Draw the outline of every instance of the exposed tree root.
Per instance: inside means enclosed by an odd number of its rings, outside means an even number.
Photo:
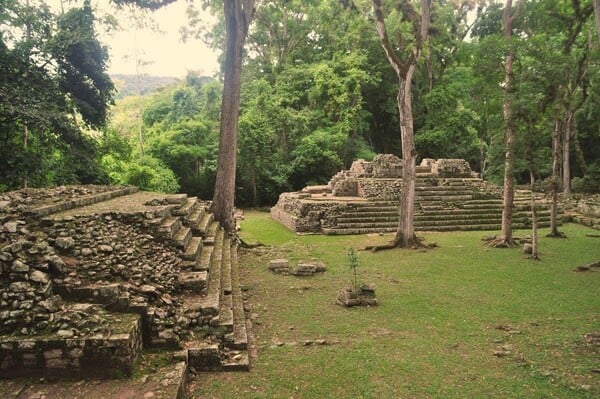
[[[244,240],[238,235],[236,235],[236,238],[239,243],[240,247],[248,249],[249,249],[266,246],[265,245],[265,244],[259,242],[255,243],[248,243]]]
[[[512,248],[518,246],[514,239],[508,240],[501,237],[493,236],[488,236],[481,239],[485,242],[485,246],[492,248]]]
[[[556,232],[551,232],[546,235],[546,237],[555,238],[567,238],[567,237],[564,233],[559,231],[554,231]]]
[[[368,250],[372,252],[377,252],[377,251],[394,249],[399,248],[403,248],[416,249],[423,248],[428,249],[437,247],[437,243],[426,244],[423,242],[424,240],[415,236],[413,239],[409,240],[408,245],[404,245],[402,240],[397,239],[388,244],[377,245],[371,246],[367,246],[362,250]]]
[[[540,261],[542,260],[538,257],[540,256],[535,255],[537,256],[530,255],[529,257],[528,255],[528,259],[539,261]]]

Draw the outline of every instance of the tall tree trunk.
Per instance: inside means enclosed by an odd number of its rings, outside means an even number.
[[[428,39],[428,34],[430,22],[431,7],[430,0],[421,0],[421,17],[411,19],[415,39],[410,50],[410,55],[403,57],[402,52],[397,52],[396,46],[391,44],[386,29],[383,8],[381,0],[372,0],[376,21],[378,33],[389,63],[396,73],[399,85],[397,100],[399,112],[403,161],[402,184],[402,189],[399,207],[400,216],[393,247],[411,247],[419,243],[414,232],[414,206],[416,179],[416,152],[414,138],[412,107],[412,82],[417,63],[421,57],[423,48]],[[413,6],[407,3],[408,8]]]
[[[599,39],[600,39],[600,0],[593,0],[593,4],[595,17],[595,21],[596,29]]]
[[[24,151],[27,150],[29,135],[28,127],[27,122],[24,122],[23,130],[22,135],[22,142]],[[26,39],[28,44],[30,43],[32,32],[31,22],[28,18],[25,23],[26,27]],[[25,170],[22,179],[21,186],[24,190],[28,187],[28,183],[27,170]],[[30,1],[26,0],[26,5],[28,9],[30,5]]]
[[[238,115],[239,111],[241,80],[241,73],[244,43],[254,8],[254,0],[224,0],[224,10],[226,34],[226,42],[223,95],[221,109],[219,151],[215,187],[211,210],[215,218],[228,231],[235,231],[234,208],[236,166]]]
[[[560,150],[560,136],[561,126],[559,114],[557,113],[555,121],[555,124],[552,136],[552,172],[550,188],[551,200],[551,204],[550,209],[551,213],[550,218],[550,230],[549,237],[559,237],[563,235],[558,230],[557,220],[558,204],[559,178]]]
[[[493,244],[499,246],[510,246],[514,245],[512,233],[512,217],[514,193],[514,156],[515,134],[514,117],[512,111],[512,101],[511,94],[513,83],[512,71],[514,59],[514,51],[510,42],[512,33],[512,24],[519,14],[523,4],[522,0],[518,1],[516,10],[513,14],[512,7],[512,0],[506,0],[503,16],[503,34],[506,46],[504,90],[503,113],[505,129],[505,152],[504,175],[503,198],[503,204],[501,228],[501,234],[497,243]]]
[[[400,86],[397,99],[400,117],[400,125],[402,148],[403,167],[402,176],[402,189],[399,208],[400,212],[399,222],[394,242],[396,246],[405,247],[414,246],[417,242],[414,230],[414,206],[416,183],[416,152],[414,138],[411,91],[412,78],[416,65],[411,65],[404,81],[399,77]]]
[[[532,228],[531,243],[532,247],[531,258],[539,261],[538,252],[538,222],[536,206],[535,195],[534,190],[535,182],[535,178],[533,161],[531,159],[530,164],[530,178],[531,200],[531,212]]]
[[[570,193],[570,179],[571,181],[570,172],[570,139],[572,134],[573,128],[573,124],[574,114],[572,100],[567,110],[562,148],[563,174],[563,193],[568,194]]]
[[[22,139],[23,149],[25,151],[27,150],[29,133],[27,123],[24,123],[22,135]],[[26,169],[24,172],[25,173],[23,177],[22,176],[21,188],[24,189],[28,188],[28,184],[27,171]]]

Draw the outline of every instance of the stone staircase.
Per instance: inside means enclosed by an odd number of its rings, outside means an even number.
[[[35,308],[47,308],[52,318],[68,320],[70,324],[49,337],[46,331],[39,341],[33,329],[21,338],[13,335],[0,337],[3,363],[0,375],[4,377],[29,376],[60,377],[64,375],[88,377],[109,377],[129,375],[134,371],[139,354],[150,349],[171,352],[173,358],[185,365],[176,396],[182,397],[188,370],[209,371],[228,371],[249,370],[248,340],[250,323],[246,318],[240,285],[236,241],[224,231],[208,210],[209,203],[184,195],[169,195],[141,192],[128,188],[86,200],[34,209],[28,213],[32,218],[25,231],[40,229],[60,256],[42,258],[61,265],[63,277],[43,280],[35,292],[36,298],[43,299]],[[12,245],[3,247],[1,251],[13,251],[15,257],[28,248],[20,238]],[[6,287],[19,295],[18,290],[34,291],[23,282]],[[42,313],[35,317],[39,323],[45,323]],[[89,330],[87,320],[97,320]],[[138,251],[143,251],[144,259],[136,258]],[[27,325],[17,326],[24,335]],[[38,276],[23,267],[24,273]],[[104,240],[108,238],[112,240],[109,245]]]
[[[211,340],[201,339],[187,339],[182,344],[187,351],[188,366],[203,371],[216,370],[230,371],[237,370],[249,370],[248,344],[245,314],[243,308],[243,299],[239,284],[237,257],[237,244],[224,231],[207,208],[207,204],[197,200],[198,198],[181,195],[168,198],[178,201],[179,206],[168,214],[151,221],[165,240],[180,249],[182,261],[178,282],[185,294],[183,314],[200,326],[208,327],[213,330],[214,335]]]
[[[502,208],[502,199],[489,195],[483,196],[465,179],[446,179],[444,185],[432,185],[431,174],[424,170],[418,173],[416,190],[414,227],[416,231],[500,230],[501,226]],[[342,211],[331,221],[324,223],[323,232],[330,235],[345,234],[383,233],[396,231],[398,223],[398,201],[379,201],[373,200],[350,202],[345,204]],[[516,190],[515,195],[512,227],[516,229],[531,228],[530,190]],[[550,223],[550,211],[540,194],[536,194],[538,223],[538,227],[548,227]]]

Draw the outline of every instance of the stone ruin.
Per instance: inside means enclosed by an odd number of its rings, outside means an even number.
[[[248,327],[237,272],[237,243],[226,234],[207,209],[209,204],[187,196],[139,192],[136,187],[75,186],[50,189],[29,189],[0,194],[0,378],[25,377],[121,377],[131,375],[141,352],[150,349],[159,349],[170,353],[179,376],[179,385],[171,397],[176,397],[183,388],[188,370],[245,370],[249,368],[248,345]]]
[[[354,161],[349,170],[341,171],[331,178],[327,185],[306,187],[300,191],[281,194],[277,203],[271,210],[272,217],[291,230],[301,233],[342,234],[357,234],[377,232],[394,232],[398,223],[398,206],[402,185],[402,160],[391,154],[379,154],[370,162],[363,160]],[[502,207],[502,188],[481,180],[478,174],[472,171],[468,162],[462,159],[424,159],[416,168],[415,229],[437,231],[462,230],[500,230]],[[515,194],[513,228],[526,228],[530,226],[530,190],[516,190]],[[538,200],[538,221],[540,228],[549,225],[549,210],[543,194],[535,193]]]

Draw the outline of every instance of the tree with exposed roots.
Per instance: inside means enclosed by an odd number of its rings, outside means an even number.
[[[501,228],[501,236],[489,243],[493,247],[510,247],[515,244],[512,233],[512,217],[514,194],[514,158],[515,133],[516,127],[512,107],[512,100],[511,95],[513,88],[513,78],[512,74],[514,58],[515,58],[513,46],[511,44],[512,28],[514,21],[518,18],[523,6],[523,0],[518,0],[515,10],[513,12],[512,0],[506,0],[503,15],[503,35],[506,48],[506,52],[504,60],[504,68],[505,72],[504,87],[503,113],[505,133],[505,153],[503,191],[503,202]]]
[[[404,18],[412,24],[413,38],[408,38],[401,34],[397,43],[392,44],[388,35],[385,22],[385,17],[382,0],[372,0],[379,37],[387,58],[390,64],[396,73],[399,85],[397,100],[399,112],[403,167],[402,176],[402,188],[400,202],[400,216],[395,238],[391,247],[412,247],[420,245],[414,231],[414,211],[416,176],[416,153],[414,136],[412,106],[412,83],[417,64],[422,54],[428,40],[428,34],[431,16],[431,0],[420,0],[421,8],[421,16],[411,2],[405,1],[399,6]]]
[[[221,114],[219,149],[215,189],[210,211],[214,214],[215,219],[228,231],[235,231],[234,206],[236,170],[237,154],[237,135],[240,97],[243,48],[254,9],[254,0],[224,0],[224,11],[226,34],[226,42],[224,76],[224,81]]]

